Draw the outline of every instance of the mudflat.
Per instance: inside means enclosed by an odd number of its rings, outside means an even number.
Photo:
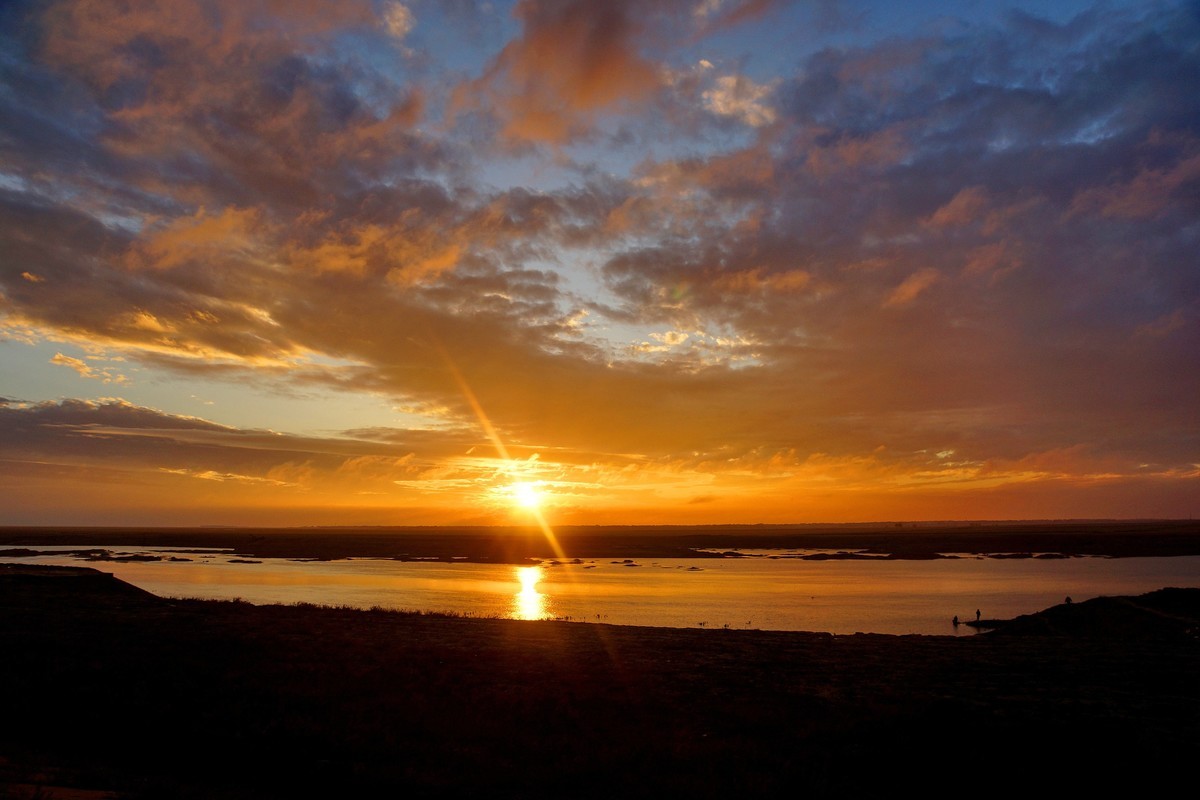
[[[1200,589],[1166,589],[1138,597],[1104,598],[1058,606],[971,637],[859,635],[641,628],[550,621],[530,622],[327,608],[161,599],[92,569],[18,566],[0,568],[0,670],[4,724],[0,726],[0,796],[197,798],[425,796],[552,797],[838,797],[913,790],[932,797],[1013,792],[1134,792],[1153,797],[1191,776],[1200,744]]]

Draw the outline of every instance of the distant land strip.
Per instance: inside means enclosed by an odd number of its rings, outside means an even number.
[[[1200,522],[1194,520],[1070,521],[976,522],[705,526],[574,526],[555,529],[559,552],[538,529],[507,527],[345,527],[286,528],[0,527],[0,552],[45,547],[185,547],[225,549],[240,557],[332,560],[352,557],[497,563],[520,563],[557,557],[578,558],[737,558],[745,550],[779,551],[814,558],[877,558],[912,560],[963,557],[1019,558],[1100,557],[1155,557],[1200,555]]]

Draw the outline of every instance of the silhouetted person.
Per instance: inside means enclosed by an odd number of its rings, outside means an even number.
[[[1071,604],[1072,600],[1070,596],[1065,597],[1065,603],[1067,604]]]
[[[981,615],[981,611],[977,608],[976,615],[976,621],[978,622],[980,619]]]
[[[960,623],[957,615],[956,614],[953,618],[952,623],[954,627],[958,627]]]

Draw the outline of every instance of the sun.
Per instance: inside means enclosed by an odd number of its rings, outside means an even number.
[[[514,502],[521,507],[532,510],[539,508],[543,499],[542,493],[534,483],[526,482],[519,482],[512,485],[510,488]]]

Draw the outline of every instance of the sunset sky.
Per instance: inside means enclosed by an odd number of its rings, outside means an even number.
[[[0,524],[508,524],[526,522],[535,503],[551,524],[723,523],[1190,516],[1200,512],[1200,3],[1190,2],[631,0],[475,3],[464,0],[54,0],[0,5]]]

